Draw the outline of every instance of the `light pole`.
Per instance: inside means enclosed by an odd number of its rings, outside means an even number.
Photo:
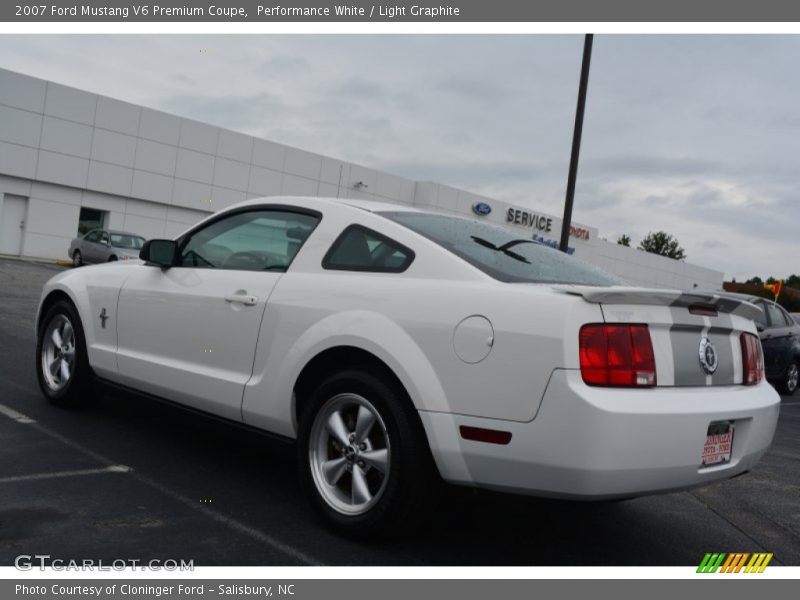
[[[575,187],[579,157],[584,114],[593,39],[593,34],[586,34],[585,38],[577,104],[573,138],[567,185],[566,195],[560,242],[560,248],[561,252],[567,252],[572,215]]]

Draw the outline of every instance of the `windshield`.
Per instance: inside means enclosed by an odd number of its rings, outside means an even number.
[[[141,249],[145,241],[146,240],[142,237],[130,234],[118,233],[111,233],[110,237],[112,246],[117,248],[130,249]]]
[[[550,283],[576,284],[600,286],[619,285],[625,283],[616,277],[566,254],[530,239],[518,238],[514,233],[495,225],[463,218],[423,213],[405,212],[381,212],[382,216],[403,225],[435,242],[496,279],[507,282]]]

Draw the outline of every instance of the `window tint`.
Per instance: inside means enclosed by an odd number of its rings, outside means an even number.
[[[414,259],[414,253],[403,245],[367,228],[357,225],[352,225],[345,229],[333,244],[323,260],[323,268],[333,270],[365,271],[370,272],[400,272],[405,271]]]
[[[286,271],[302,245],[319,222],[319,217],[310,214],[273,210],[259,210],[232,214],[213,222],[195,233],[183,244],[179,260],[179,266],[255,271]]]
[[[771,303],[766,303],[766,308],[767,312],[770,322],[770,327],[785,327],[786,324],[780,309],[775,305]]]
[[[794,322],[792,318],[783,308],[779,307],[778,308],[782,315],[786,326],[793,326]]]
[[[762,311],[760,315],[754,319],[755,323],[760,325],[764,328],[768,327],[767,323],[766,312],[766,303],[762,302],[754,302],[755,305],[762,309]]]
[[[496,279],[506,282],[564,283],[604,286],[624,284],[622,280],[566,254],[530,239],[517,239],[514,233],[498,226],[457,217],[413,212],[379,213],[428,238]]]

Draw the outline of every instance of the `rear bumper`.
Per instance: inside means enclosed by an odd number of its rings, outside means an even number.
[[[642,390],[588,387],[584,384],[578,370],[556,370],[552,375],[536,418],[526,423],[478,418],[442,413],[420,412],[437,465],[444,479],[453,483],[545,496],[585,499],[599,499],[641,495],[692,487],[735,476],[752,468],[771,444],[779,413],[780,398],[765,380],[757,386],[729,386],[713,388],[666,388]],[[733,421],[735,426],[731,461],[722,465],[700,468],[700,460],[709,424],[716,421]],[[460,439],[460,425],[510,431],[513,437],[507,446]]]

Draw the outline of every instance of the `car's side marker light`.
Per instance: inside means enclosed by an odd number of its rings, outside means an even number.
[[[508,445],[512,437],[511,432],[474,427],[461,425],[460,429],[461,438],[469,440],[502,445]]]

